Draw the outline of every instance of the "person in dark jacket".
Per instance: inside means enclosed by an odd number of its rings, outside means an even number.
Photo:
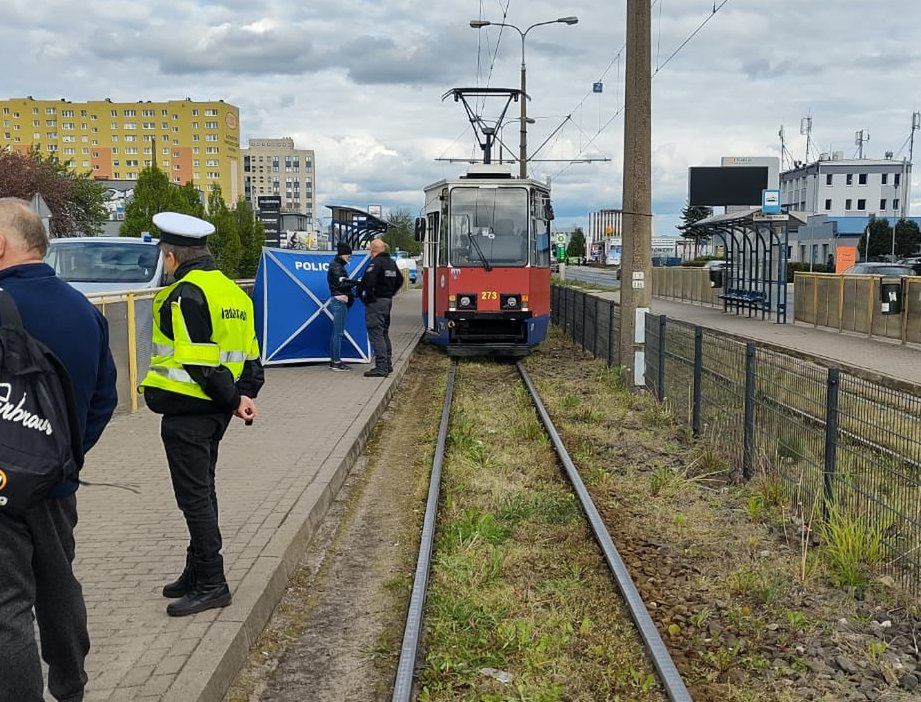
[[[176,213],[159,213],[153,220],[161,233],[160,243],[166,270],[178,281],[158,294],[154,301],[153,353],[151,367],[142,384],[147,407],[162,416],[161,433],[177,503],[185,518],[190,536],[185,567],[179,578],[163,587],[163,596],[176,600],[167,606],[169,616],[185,616],[230,604],[232,597],[224,575],[215,481],[219,445],[233,416],[250,422],[257,416],[254,400],[265,381],[254,326],[252,301],[239,287],[220,272],[204,241],[215,230],[212,224],[200,219]]]
[[[358,282],[349,278],[346,267],[353,252],[351,246],[340,242],[337,246],[337,255],[331,263],[327,273],[327,280],[331,297],[329,304],[329,309],[333,316],[333,328],[330,341],[330,370],[339,372],[351,370],[349,366],[341,361],[341,347],[348,311],[354,301],[354,288]]]
[[[76,480],[68,480],[54,488],[49,498],[22,517],[0,514],[0,702],[42,701],[44,685],[32,617],[33,607],[40,634],[42,656],[49,667],[48,687],[57,700],[81,701],[87,678],[83,664],[90,647],[83,591],[71,568],[75,553],[74,528],[77,522]],[[51,350],[66,368],[73,388],[84,452],[94,448],[117,405],[116,370],[109,348],[108,323],[86,297],[56,276],[53,269],[42,262],[49,244],[41,220],[25,201],[4,197],[0,201],[0,287],[15,300],[27,332]]]
[[[403,283],[403,277],[396,263],[386,251],[386,244],[380,238],[371,241],[370,250],[372,258],[365,271],[360,283],[362,298],[365,305],[366,325],[375,356],[375,367],[363,374],[367,377],[387,377],[392,371],[392,348],[389,332],[393,296],[399,291]]]

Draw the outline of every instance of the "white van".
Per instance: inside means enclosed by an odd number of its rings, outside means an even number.
[[[157,240],[148,237],[140,238],[112,237],[80,237],[55,239],[51,241],[45,260],[55,271],[58,276],[85,294],[107,293],[163,287],[166,277],[162,257]]]

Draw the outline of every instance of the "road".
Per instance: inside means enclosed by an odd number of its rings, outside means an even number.
[[[595,284],[616,289],[620,289],[620,281],[616,278],[617,270],[610,268],[597,268],[585,266],[567,266],[566,271],[566,276],[571,279]],[[788,321],[792,323],[793,319],[794,301],[794,288],[792,284],[788,284],[787,289],[787,303]]]

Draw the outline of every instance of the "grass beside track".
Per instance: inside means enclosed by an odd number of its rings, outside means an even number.
[[[460,364],[444,474],[431,586],[427,603],[425,657],[420,669],[421,700],[534,700],[660,700],[659,685],[583,517],[579,504],[562,474],[526,392],[511,364],[470,360]]]
[[[736,473],[730,460],[706,441],[693,441],[687,428],[676,422],[672,411],[644,393],[632,394],[622,388],[618,372],[590,358],[555,329],[546,343],[526,361],[529,373],[584,479],[694,699],[727,702],[790,702],[804,700],[914,699],[914,679],[903,685],[904,670],[917,667],[917,607],[872,577],[879,557],[879,540],[845,519],[834,519],[825,531],[807,510],[806,521],[790,511],[781,476],[767,471],[748,483],[735,484],[728,478]],[[876,617],[889,617],[891,628],[882,637]],[[862,581],[859,588],[839,588],[843,579]]]

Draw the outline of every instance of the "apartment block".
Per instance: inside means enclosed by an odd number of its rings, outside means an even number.
[[[317,209],[315,200],[316,194],[316,173],[315,154],[313,150],[296,148],[292,137],[249,139],[248,148],[243,150],[243,193],[254,209],[258,209],[259,196],[275,196],[281,199],[281,212],[303,214],[311,221],[316,221]]]
[[[43,153],[72,163],[75,169],[105,180],[136,180],[141,170],[154,164],[169,175],[171,181],[178,184],[192,182],[205,193],[219,185],[227,202],[234,202],[241,194],[239,108],[221,100],[204,102],[185,100],[160,102],[114,102],[109,99],[77,103],[64,100],[39,100],[29,97],[0,101],[0,148],[8,147],[23,154],[35,146]]]

